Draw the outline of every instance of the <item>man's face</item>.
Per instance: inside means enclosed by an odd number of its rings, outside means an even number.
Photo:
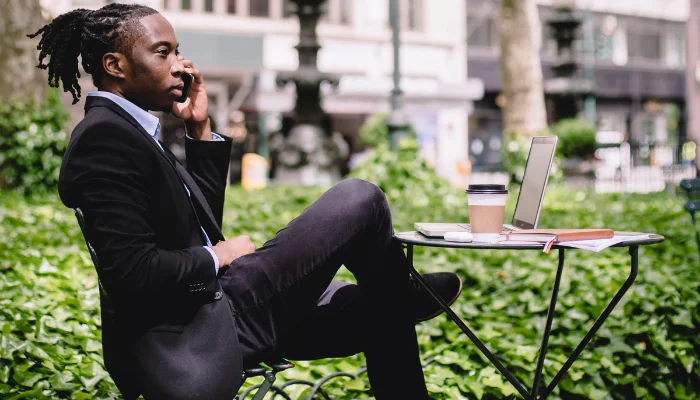
[[[124,85],[122,89],[126,98],[143,108],[149,110],[170,111],[174,100],[182,94],[183,81],[181,77],[184,72],[183,64],[177,59],[178,52],[177,48],[178,44],[172,26],[161,14],[157,13],[139,19],[141,24],[145,27],[145,33],[135,40],[133,47],[127,57],[127,62],[124,69],[125,77]]]

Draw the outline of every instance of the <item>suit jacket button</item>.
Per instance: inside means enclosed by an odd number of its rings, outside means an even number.
[[[216,293],[215,291],[214,299],[216,300],[220,300],[222,297],[222,293],[221,291],[217,291]]]

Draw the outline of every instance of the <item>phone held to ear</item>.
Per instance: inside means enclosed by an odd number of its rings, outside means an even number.
[[[182,91],[182,95],[175,100],[178,101],[176,102],[183,103],[187,100],[189,92],[193,79],[193,75],[192,75],[188,73],[184,73],[182,76],[183,82],[184,82],[184,86]]]

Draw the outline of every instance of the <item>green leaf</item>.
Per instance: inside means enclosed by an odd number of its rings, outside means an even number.
[[[539,348],[535,346],[517,346],[515,354],[518,356],[523,357],[526,361],[530,362],[534,362],[539,352]]]
[[[5,383],[7,383],[9,379],[10,375],[10,369],[9,365],[5,364],[0,360],[0,382]]]
[[[52,388],[53,389],[61,391],[69,391],[79,387],[78,383],[74,381],[74,376],[71,372],[67,371],[58,372],[53,375],[49,378],[49,382]]]
[[[356,390],[361,391],[366,389],[365,383],[364,380],[360,379],[354,379],[345,383],[345,387],[350,390]]]
[[[93,361],[89,365],[81,366],[80,371],[80,379],[83,384],[87,390],[92,390],[97,383],[109,375],[100,365]]]
[[[50,360],[52,359],[46,351],[32,343],[28,343],[26,347],[26,349],[27,353],[35,357],[46,360]]]
[[[483,385],[474,378],[468,377],[464,379],[464,383],[466,384],[470,391],[477,399],[481,400],[484,394],[484,390]]]
[[[21,371],[16,369],[13,375],[13,379],[18,383],[23,386],[28,387],[33,387],[39,380],[43,378],[42,374],[36,372],[26,371]]]
[[[669,389],[665,383],[661,382],[656,382],[653,384],[653,388],[657,390],[662,396],[663,394],[663,398],[670,398],[670,393]]]
[[[671,316],[671,320],[675,325],[684,326],[688,327],[692,329],[696,327],[695,326],[692,320],[692,316],[689,310],[679,310],[679,314]]]
[[[73,394],[72,392],[71,399],[74,400],[91,400],[95,397],[91,394],[90,394],[82,392],[74,392]]]

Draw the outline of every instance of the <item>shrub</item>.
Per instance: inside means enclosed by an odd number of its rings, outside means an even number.
[[[592,159],[598,146],[596,139],[596,127],[590,123],[586,121],[575,119],[565,119],[556,123],[552,128],[552,134],[558,136],[557,152],[564,158],[570,159],[571,158]]]
[[[386,124],[387,114],[385,113],[378,113],[367,119],[360,129],[359,135],[363,143],[369,147],[373,148],[385,143],[389,143],[389,137],[388,128]],[[416,134],[415,130],[409,126],[409,134],[411,138],[415,138]]]
[[[61,101],[58,90],[50,90],[47,99],[37,105],[33,100],[13,101],[0,105],[0,188],[15,189],[23,193],[50,191],[56,187],[63,154],[67,145],[68,135],[64,129],[69,115]]]

